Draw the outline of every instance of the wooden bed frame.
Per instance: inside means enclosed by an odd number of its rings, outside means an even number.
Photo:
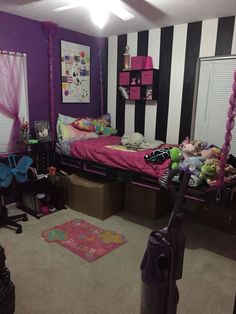
[[[114,168],[94,162],[86,160],[83,160],[69,156],[61,155],[57,155],[57,167],[70,173],[87,173],[99,176],[110,178],[115,180],[119,180],[136,185],[156,190],[166,189],[161,186],[158,182],[157,178],[143,174],[128,170]],[[208,199],[206,195],[209,189],[210,188],[206,185],[198,188],[193,188],[189,187],[186,196],[186,198],[194,200],[200,202],[204,202]],[[178,188],[178,184],[175,184],[175,188]]]
[[[236,234],[236,187],[225,189],[220,196],[218,195],[219,191],[210,190],[208,185],[195,188],[189,187],[185,196],[186,201],[185,202],[183,208],[188,210],[189,215],[202,224],[218,229],[231,234]],[[110,179],[119,180],[142,187],[156,190],[158,191],[166,189],[159,185],[156,178],[127,170],[113,168],[86,160],[82,160],[69,156],[57,155],[57,167],[69,173],[77,173],[90,174],[96,176],[106,177]],[[178,191],[178,184],[174,184],[170,187],[170,194],[177,193]]]

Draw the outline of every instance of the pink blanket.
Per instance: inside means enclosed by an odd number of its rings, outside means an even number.
[[[84,160],[94,161],[94,162],[115,168],[119,168],[149,175],[156,178],[161,177],[168,166],[169,166],[170,160],[166,160],[161,164],[152,164],[144,160],[144,156],[151,153],[153,150],[151,149],[139,151],[128,151],[120,150],[118,146],[121,144],[121,137],[115,136],[111,136],[107,137],[101,137],[96,139],[92,139],[81,141],[74,141],[71,145],[71,156]],[[166,147],[166,145],[162,145],[159,147]]]

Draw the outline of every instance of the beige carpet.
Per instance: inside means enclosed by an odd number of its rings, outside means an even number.
[[[0,240],[6,251],[7,263],[12,275],[12,279],[16,287],[16,314],[139,314],[140,276],[139,266],[146,246],[147,238],[152,228],[157,228],[166,224],[167,217],[155,222],[136,217],[123,212],[102,222],[98,220],[68,209],[44,217],[39,220],[29,216],[30,220],[23,224],[23,234],[17,235],[11,230],[0,228]],[[178,282],[180,291],[179,314],[232,314],[236,284],[236,241],[235,237],[187,221],[184,228],[187,235],[187,247],[185,252],[184,271],[183,279]],[[46,243],[41,236],[42,231],[57,224],[60,224],[76,217],[82,218],[87,221],[103,228],[120,232],[126,236],[128,243],[115,250],[93,263],[89,263],[59,245]]]

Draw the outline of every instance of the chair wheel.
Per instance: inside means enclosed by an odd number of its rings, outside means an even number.
[[[28,221],[28,217],[26,215],[22,220],[23,222]]]
[[[17,228],[16,231],[17,235],[18,234],[22,233],[22,228]]]

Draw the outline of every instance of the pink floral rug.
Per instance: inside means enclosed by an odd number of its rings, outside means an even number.
[[[54,227],[42,232],[42,235],[47,242],[52,243],[57,243],[88,261],[88,262],[92,262],[104,255],[126,243],[128,243],[124,236],[118,233],[108,230],[104,230],[89,223],[83,220],[79,219],[75,219]]]

